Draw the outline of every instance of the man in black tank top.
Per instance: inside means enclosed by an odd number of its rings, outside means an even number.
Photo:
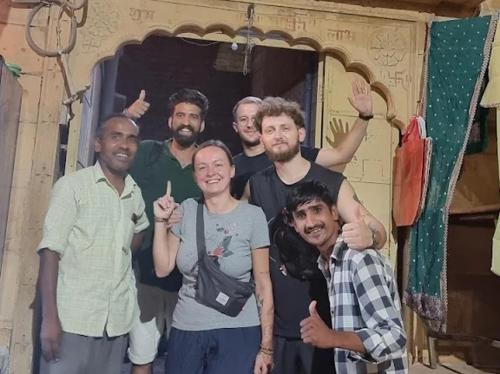
[[[303,115],[298,105],[280,98],[266,98],[257,114],[255,122],[268,156],[273,161],[274,165],[251,177],[246,193],[250,201],[263,209],[269,222],[273,220],[285,206],[287,193],[297,183],[307,180],[318,180],[328,185],[341,217],[346,224],[342,227],[345,240],[351,248],[360,250],[370,247],[382,248],[386,240],[386,234],[383,225],[360,204],[351,186],[342,174],[329,170],[308,161],[301,156],[299,145],[305,135]],[[275,336],[274,358],[275,366],[273,374],[330,374],[334,372],[333,354],[332,350],[319,350],[302,342],[300,338],[300,321],[308,316],[308,307],[311,300],[318,300],[317,310],[327,324],[331,323],[329,302],[325,281],[320,279],[307,281],[296,279],[288,273],[286,268],[280,261],[279,249],[272,242],[270,253],[270,268],[273,287],[275,310],[274,336]],[[360,111],[360,118],[368,119],[371,115],[371,102]],[[356,218],[361,213],[363,220]]]

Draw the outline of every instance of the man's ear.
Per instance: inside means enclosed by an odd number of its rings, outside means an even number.
[[[295,228],[295,221],[292,213],[288,211],[284,212],[283,213],[283,218],[284,220],[290,227]]]
[[[100,138],[96,137],[94,140],[94,151],[97,153],[101,152],[101,147],[102,149],[101,142]]]
[[[167,121],[167,124],[170,129],[172,129],[172,117],[170,116]]]
[[[300,128],[298,129],[299,135],[299,142],[302,143],[305,139],[306,134],[305,129],[306,128]]]
[[[205,127],[205,123],[204,119],[201,123],[200,128],[200,133],[202,133],[204,131]]]
[[[337,209],[335,205],[334,205],[329,209],[331,209],[331,213],[335,221],[339,221],[340,217],[340,216]]]
[[[238,129],[237,124],[236,122],[233,122],[232,125],[233,128],[236,133],[238,133]]]

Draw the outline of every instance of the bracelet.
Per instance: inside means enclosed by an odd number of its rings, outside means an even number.
[[[373,113],[366,115],[364,115],[360,113],[358,114],[358,118],[359,118],[363,120],[368,121],[372,119],[373,117],[374,119],[374,117]]]
[[[271,356],[273,355],[273,349],[262,347],[264,346],[260,345],[260,352],[266,355]]]
[[[154,221],[156,222],[160,222],[167,223],[168,221],[167,219],[154,216]]]

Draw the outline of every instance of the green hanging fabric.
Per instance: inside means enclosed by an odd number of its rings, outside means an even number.
[[[427,53],[426,94],[425,117],[427,125],[427,135],[433,142],[427,195],[423,211],[418,222],[412,226],[409,239],[410,253],[410,269],[408,283],[404,298],[406,303],[427,321],[431,329],[446,332],[447,291],[446,262],[448,212],[469,136],[490,54],[496,23],[496,17],[483,17],[432,23],[430,31]]]

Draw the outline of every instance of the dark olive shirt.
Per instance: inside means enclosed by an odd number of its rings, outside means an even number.
[[[171,182],[171,195],[179,204],[188,198],[197,198],[201,196],[201,192],[194,181],[192,164],[183,167],[170,151],[171,139],[164,142],[150,140],[141,142],[134,162],[130,170],[132,176],[141,189],[146,206],[146,213],[150,222],[154,222],[153,201],[165,194],[167,181]],[[145,232],[144,239],[140,250],[136,257],[140,272],[139,279],[141,283],[158,286],[169,291],[176,291],[180,288],[182,281],[182,276],[176,269],[168,276],[164,278],[157,278],[154,272],[152,255],[153,233],[154,227],[152,223]]]

